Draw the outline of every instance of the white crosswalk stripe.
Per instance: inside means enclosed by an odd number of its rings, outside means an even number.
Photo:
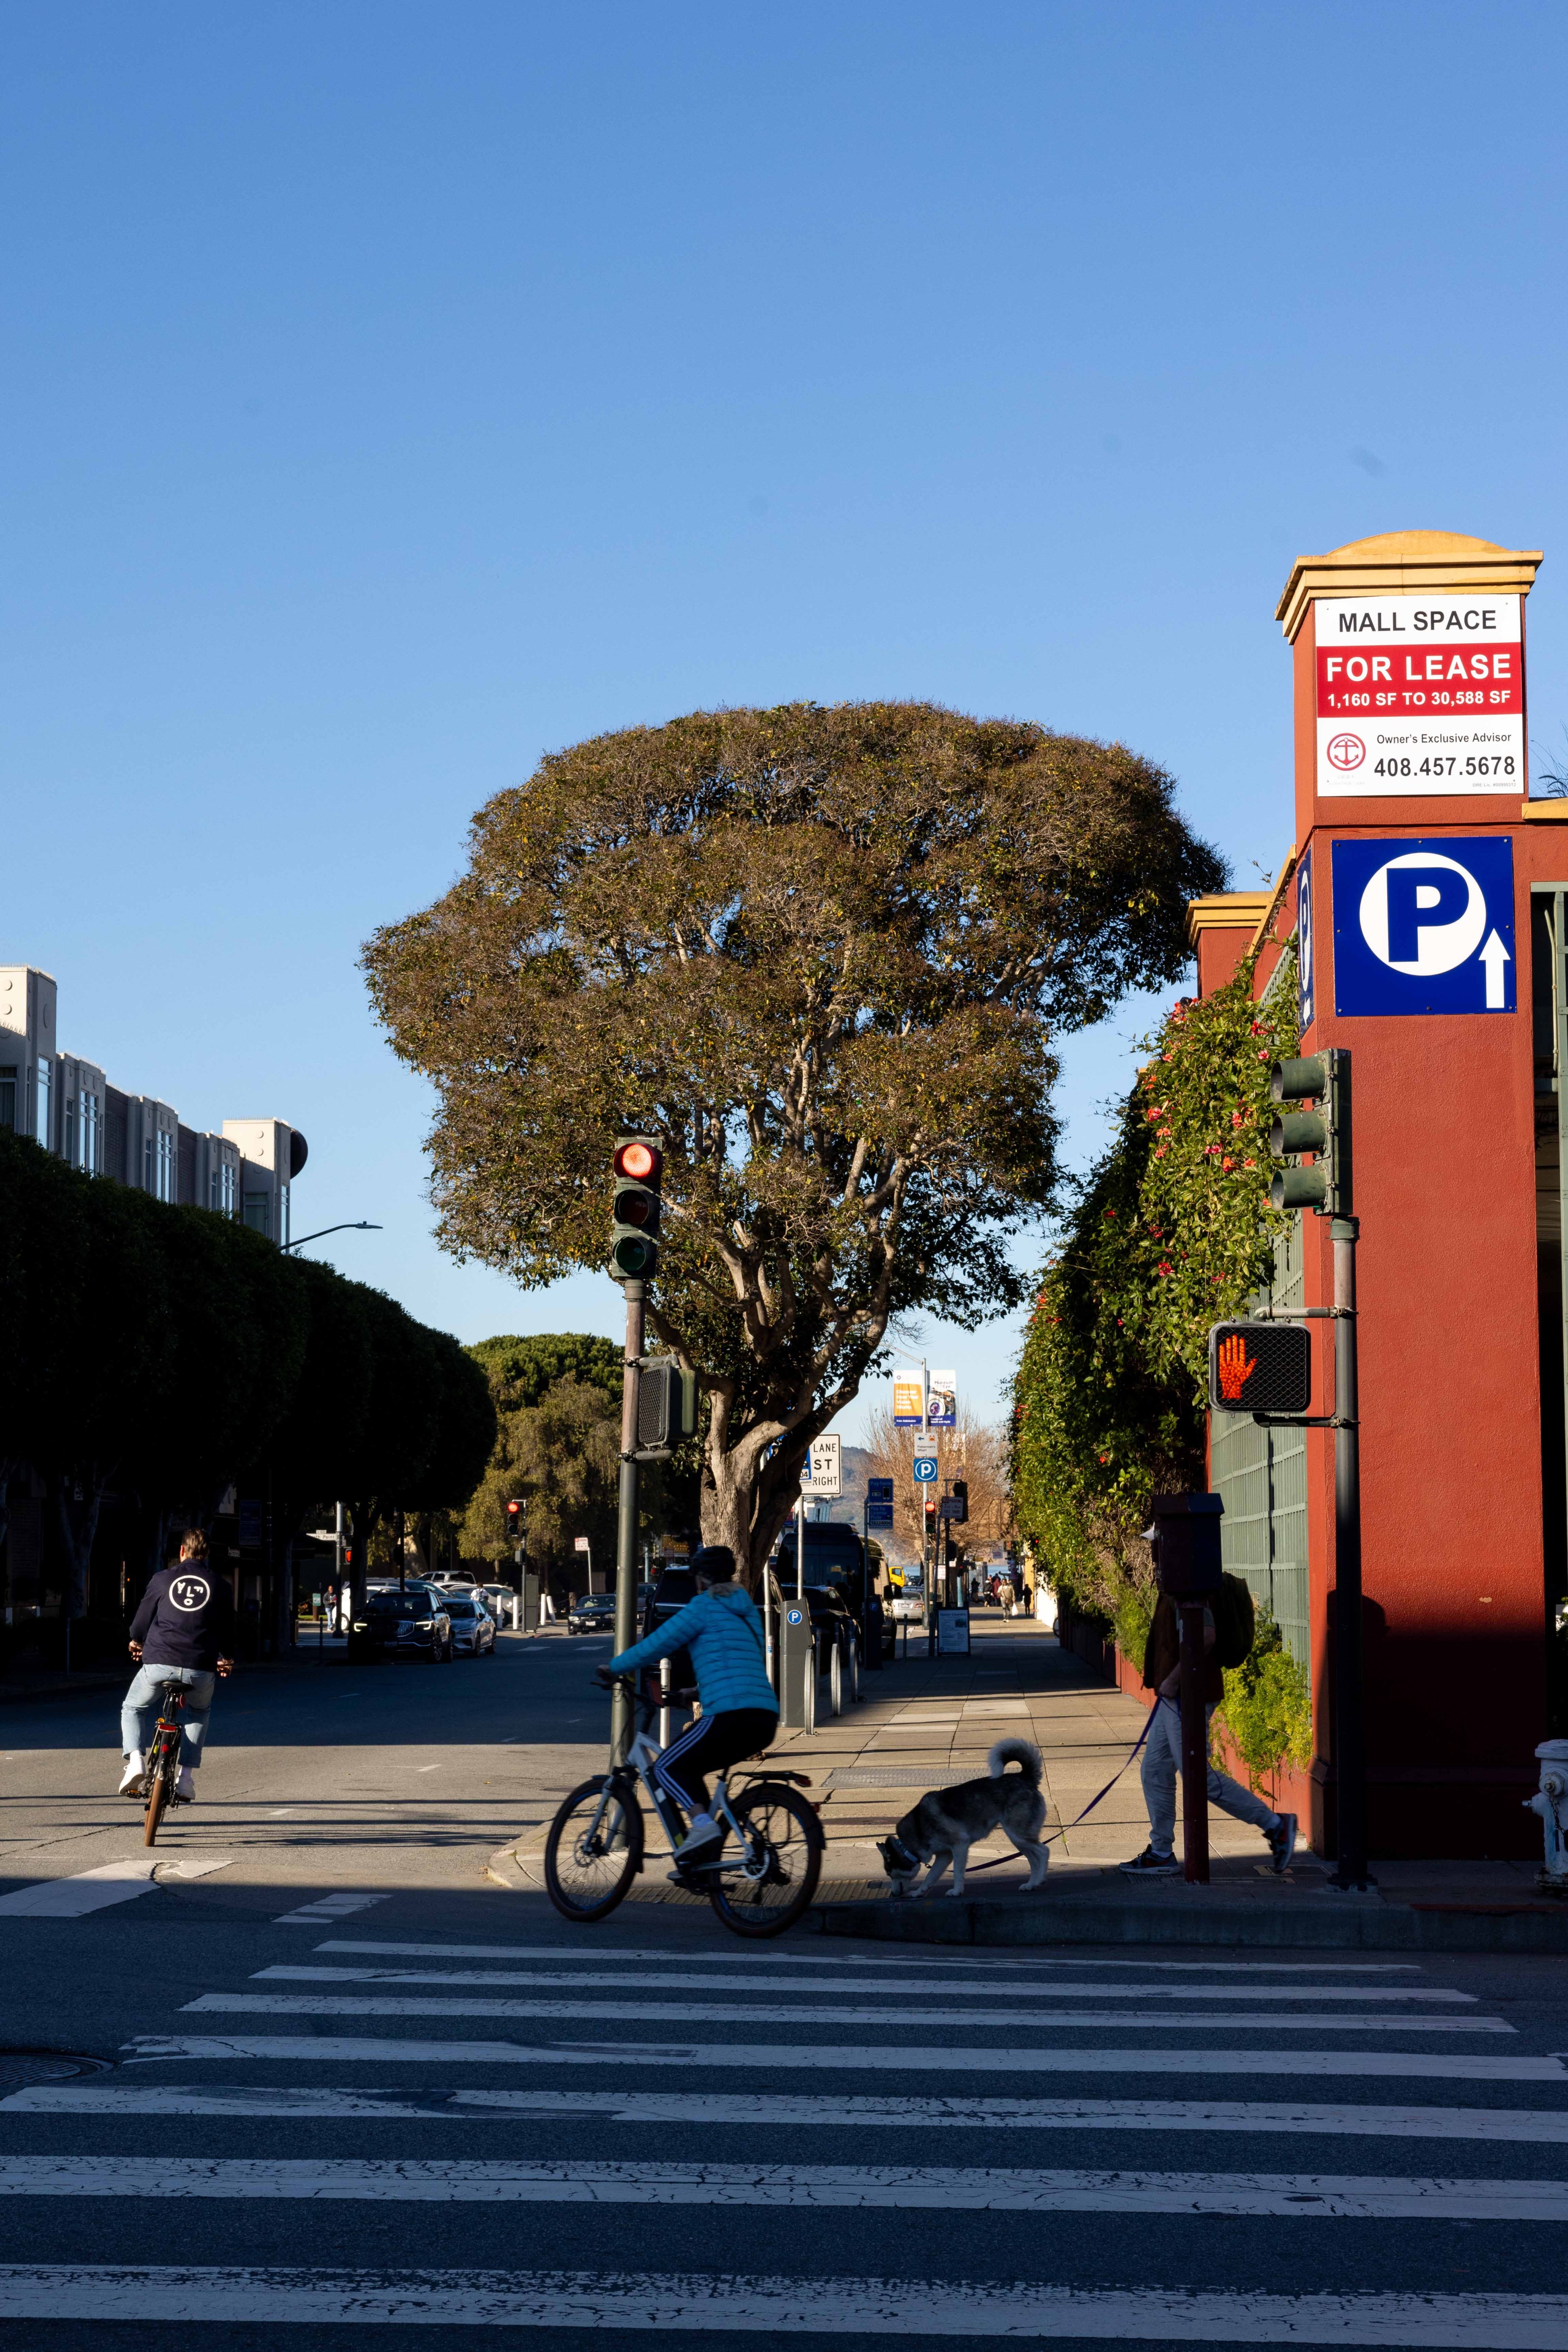
[[[382,2272],[176,2266],[0,2266],[0,2318],[225,2324],[395,2325],[630,2329],[694,2334],[717,2331],[910,2336],[959,2340],[991,2337],[1411,2347],[1455,2352],[1560,2352],[1568,2336],[1568,2296],[1551,2294],[1299,2294],[1111,2289],[860,2277],[801,2278],[671,2273]]]
[[[1351,2076],[1357,2075],[1455,2080],[1568,2082],[1568,2067],[1557,2054],[1531,2057],[1338,2051],[1210,2050],[1196,2048],[978,2046],[713,2042],[575,2042],[552,2044],[367,2036],[164,2034],[138,2037],[130,2049],[134,2059],[246,2057],[388,2063],[404,2057],[456,2064],[589,2065],[742,2068],[759,2075],[779,2071],[940,2072],[964,2074],[1061,2073]]]
[[[1568,2145],[1568,2111],[1282,2102],[830,2096],[669,2092],[522,2091],[468,2088],[375,2091],[338,2086],[228,2086],[89,2081],[31,2084],[0,2098],[0,2111],[60,2115],[220,2116],[316,2119],[365,2116],[429,2120],[600,2119],[627,2124],[819,2129],[977,2129],[1312,2135]]]
[[[573,2018],[636,2022],[772,2023],[794,2021],[799,2008],[756,2002],[651,2002],[646,1996],[618,2001],[588,2000],[537,2000],[428,1996],[285,1995],[213,1992],[183,2003],[183,2012],[343,2017],[455,2017],[534,2020]],[[1207,2015],[1198,2011],[1165,2012],[1062,2010],[1032,2013],[1030,2026],[1102,2026],[1226,2032],[1252,2028],[1274,2032],[1327,2031],[1363,2033],[1512,2034],[1516,2030],[1505,2021],[1491,2016],[1429,2017],[1281,2013]],[[885,2004],[862,2007],[813,2005],[813,2016],[823,2023],[886,2026],[889,2017]]]
[[[413,1985],[562,1987],[580,1984],[580,1971],[423,1969],[277,1963],[254,1971],[250,1981],[357,1982]],[[1475,2004],[1476,1995],[1457,1990],[1422,1987],[1335,1987],[1314,1983],[1286,1986],[1205,1986],[1201,1999],[1279,2002],[1313,2000]],[[1008,1998],[1065,1999],[1072,1998],[1190,2000],[1199,1997],[1195,1987],[1118,1985],[1054,1980],[1012,1986]],[[968,1993],[971,1980],[962,1977],[904,1981],[896,1975],[877,1983],[882,1997],[915,1993],[925,2000],[947,1991]],[[695,1969],[682,1973],[682,1990],[716,1990],[734,1994],[736,1979]],[[747,1991],[799,1991],[799,1979],[762,1974],[760,1969],[747,1980]],[[811,1980],[813,2000],[823,1992],[865,1991],[864,1980],[834,1978]],[[641,1980],[628,1974],[624,1981],[627,1991],[641,1990]],[[598,1982],[607,1990],[622,1980],[601,1975]]]

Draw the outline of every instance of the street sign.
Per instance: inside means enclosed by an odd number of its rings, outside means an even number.
[[[925,1414],[925,1374],[923,1367],[896,1369],[893,1376],[894,1426],[924,1428]]]
[[[1315,601],[1317,777],[1318,797],[1444,797],[1522,793],[1525,774],[1522,599],[1519,594],[1458,595],[1431,591],[1377,596],[1321,597]]]
[[[894,1487],[893,1479],[889,1477],[868,1477],[866,1482],[867,1500],[872,1506],[883,1505],[891,1506],[894,1500]]]
[[[1299,1015],[1299,1034],[1304,1036],[1315,1018],[1314,950],[1312,925],[1312,856],[1309,849],[1299,864],[1297,877],[1297,920]]]
[[[936,1483],[939,1475],[939,1465],[937,1456],[934,1454],[915,1454],[913,1463],[913,1471],[915,1483],[924,1485]]]
[[[590,1538],[580,1535],[574,1538],[574,1550],[588,1553],[591,1549]]]
[[[894,1512],[892,1503],[873,1503],[867,1507],[867,1524],[869,1528],[892,1528],[894,1523]]]
[[[929,1377],[926,1424],[929,1428],[955,1429],[956,1422],[956,1372],[949,1370],[932,1370]]]
[[[1511,1013],[1515,1009],[1513,845],[1508,835],[1425,839],[1341,839],[1333,844],[1335,1013],[1343,1015],[1396,1015]]]
[[[841,1492],[841,1439],[837,1433],[830,1433],[812,1441],[808,1459],[801,1466],[800,1484],[802,1494],[828,1497],[837,1497]]]

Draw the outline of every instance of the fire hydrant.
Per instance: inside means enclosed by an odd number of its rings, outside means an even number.
[[[1538,1745],[1535,1753],[1541,1766],[1539,1791],[1523,1803],[1541,1817],[1544,1836],[1544,1862],[1537,1882],[1542,1891],[1568,1896],[1568,1739],[1552,1739]]]

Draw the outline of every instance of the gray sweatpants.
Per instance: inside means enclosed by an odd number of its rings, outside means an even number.
[[[1156,1703],[1141,1765],[1141,1780],[1150,1822],[1150,1843],[1155,1852],[1164,1854],[1173,1851],[1176,1817],[1176,1786],[1181,1760],[1180,1708],[1176,1701],[1161,1697]],[[1210,1760],[1207,1776],[1208,1803],[1270,1833],[1279,1825],[1279,1816],[1257,1796],[1218,1769]],[[1212,1705],[1206,1708],[1206,1735],[1214,1710]]]

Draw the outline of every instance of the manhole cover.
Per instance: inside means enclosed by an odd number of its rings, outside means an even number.
[[[111,2062],[90,2055],[40,2050],[0,2049],[0,2089],[15,2088],[36,2083],[64,2079],[108,2071]]]

